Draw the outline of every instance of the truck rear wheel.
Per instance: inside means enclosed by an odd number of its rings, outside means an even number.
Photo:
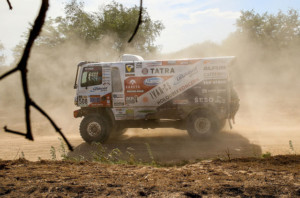
[[[215,118],[210,114],[206,112],[196,111],[198,112],[193,113],[188,117],[187,124],[187,130],[190,136],[194,138],[205,138],[211,136],[213,133],[218,131],[218,128],[219,124]]]
[[[83,119],[80,125],[80,133],[82,137],[85,141],[89,143],[94,141],[97,142],[103,143],[109,138],[110,132],[109,128],[110,128],[108,123],[109,123],[104,117],[96,116],[88,116]]]

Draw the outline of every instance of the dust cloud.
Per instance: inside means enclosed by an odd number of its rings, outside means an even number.
[[[124,145],[129,146],[135,143],[151,142],[158,158],[166,158],[170,154],[170,148],[175,149],[178,155],[185,159],[199,155],[205,156],[210,150],[214,155],[224,153],[226,148],[233,144],[232,150],[239,151],[249,154],[250,147],[260,145],[262,150],[257,149],[259,153],[268,151],[274,154],[286,154],[292,152],[300,153],[300,109],[299,96],[300,80],[298,76],[300,71],[299,64],[300,60],[299,51],[300,46],[292,46],[282,49],[267,48],[251,42],[245,38],[238,38],[230,36],[223,43],[217,44],[208,41],[203,43],[194,45],[176,52],[167,54],[148,54],[145,59],[172,59],[223,56],[236,56],[236,62],[232,65],[231,72],[233,81],[240,98],[240,109],[236,116],[236,123],[233,130],[225,128],[223,133],[218,137],[218,141],[213,142],[191,143],[185,132],[176,130],[167,129],[147,130],[130,129],[121,139],[125,141]],[[94,61],[99,62],[110,61],[118,61],[121,55],[112,48],[115,39],[107,35],[101,42],[88,45],[78,40],[73,40],[56,47],[50,48],[34,47],[28,64],[29,74],[28,72],[31,97],[49,114],[68,136],[78,136],[80,119],[73,118],[73,111],[78,108],[74,105],[75,90],[73,88],[77,66],[80,61]],[[11,129],[25,131],[23,94],[19,74],[15,74],[0,82],[0,129],[2,134],[4,124]],[[47,120],[34,110],[32,110],[33,136],[56,136],[55,131]],[[114,142],[110,140],[108,145],[119,147],[124,143],[120,141]],[[128,47],[125,52],[145,56]],[[10,68],[0,68],[1,73]],[[80,147],[90,147],[83,142]],[[291,142],[293,147],[291,151]]]
[[[47,47],[34,46],[28,63],[29,74],[28,72],[29,88],[32,99],[44,109],[55,121],[62,128],[65,133],[78,133],[78,123],[73,116],[73,110],[77,109],[74,104],[75,90],[73,89],[77,67],[77,64],[81,61],[92,61],[96,62],[111,61],[118,61],[121,54],[112,49],[114,38],[107,36],[100,42],[89,45],[77,39],[75,39],[53,48]],[[5,124],[10,128],[24,131],[25,127],[23,110],[24,104],[23,93],[19,74],[14,74],[1,82],[0,98],[1,112],[0,120],[2,129]],[[32,112],[32,119],[34,130],[34,135],[49,135],[54,131],[46,119],[34,110]],[[2,73],[11,68],[0,68]]]
[[[170,54],[160,55],[164,58],[186,58],[222,56],[236,56],[236,61],[231,68],[231,72],[233,84],[239,95],[240,99],[240,108],[236,116],[236,122],[233,131],[245,136],[253,143],[261,145],[263,152],[270,152],[273,154],[278,154],[299,153],[300,149],[300,106],[299,102],[300,94],[300,81],[299,76],[300,70],[299,66],[300,58],[299,56],[300,46],[296,44],[290,44],[289,46],[280,48],[265,46],[259,43],[255,43],[247,38],[243,37],[237,37],[233,34],[220,44],[216,44],[208,41],[201,44],[196,44],[180,51]]]

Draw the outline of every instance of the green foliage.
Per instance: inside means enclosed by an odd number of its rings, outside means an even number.
[[[54,146],[51,146],[50,153],[52,161],[53,160],[57,160],[56,154],[56,150]]]
[[[263,45],[280,48],[287,46],[295,42],[300,43],[300,23],[299,12],[291,8],[286,14],[280,11],[276,14],[270,14],[266,13],[262,14],[255,13],[255,10],[247,11],[241,11],[242,15],[240,17],[237,21],[236,26],[237,24],[237,33],[248,36],[251,40],[262,44]]]
[[[130,147],[128,147],[126,152],[128,156],[128,161],[127,159],[128,164],[131,164],[132,165],[137,163],[138,162],[135,157],[135,155],[131,152],[135,150],[134,149]]]
[[[67,151],[65,142],[60,138],[58,138],[60,141],[60,147],[59,151],[62,159],[64,160],[68,159],[68,152]]]
[[[289,147],[291,151],[292,154],[296,154],[293,144],[292,140],[289,140]]]
[[[22,159],[25,159],[25,155],[23,151],[22,150],[20,157],[18,158]]]
[[[126,150],[126,155],[125,155],[117,148],[113,149],[109,152],[108,152],[106,147],[105,147],[100,143],[93,143],[93,147],[94,145],[96,147],[96,151],[92,152],[93,157],[93,161],[108,164],[121,164],[140,165],[145,165],[158,166],[158,165],[154,159],[153,156],[150,146],[146,143],[148,153],[151,160],[151,163],[147,162],[144,162],[140,160],[137,160],[135,156],[135,155],[131,152],[135,150],[129,146]]]
[[[41,46],[54,47],[67,41],[71,41],[78,38],[88,44],[100,42],[104,39],[104,37],[109,35],[114,41],[111,47],[120,53],[124,52],[126,47],[131,47],[140,52],[146,52],[146,53],[155,51],[158,47],[154,45],[155,38],[160,35],[160,33],[164,27],[160,21],[152,21],[145,8],[143,11],[143,22],[139,29],[135,39],[129,44],[127,42],[134,30],[138,20],[139,14],[139,7],[135,6],[131,8],[124,7],[121,3],[113,2],[101,8],[98,12],[92,13],[86,12],[84,9],[84,3],[73,0],[65,5],[65,16],[60,16],[53,19],[51,18],[47,20],[44,26],[42,34],[36,42],[37,45]]]
[[[156,160],[155,162],[154,157],[151,149],[149,143],[145,143],[145,144],[147,148],[148,153],[151,160],[152,165],[156,165]]]
[[[127,161],[122,159],[122,152],[117,148],[113,149],[109,152],[108,152],[106,147],[103,147],[101,143],[93,143],[94,146],[96,146],[97,150],[91,154],[93,154],[93,161],[110,164],[133,164],[129,162],[133,159],[129,158],[130,160]]]
[[[264,153],[262,154],[262,158],[269,158],[273,155],[269,152]]]

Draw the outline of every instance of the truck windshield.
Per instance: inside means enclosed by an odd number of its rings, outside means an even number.
[[[102,67],[100,66],[94,66],[92,67],[85,67],[83,70],[81,80],[81,87],[86,87],[91,86],[98,85],[102,84]]]

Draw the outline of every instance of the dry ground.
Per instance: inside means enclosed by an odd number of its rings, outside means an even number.
[[[218,197],[222,196],[227,197],[295,197],[300,196],[300,156],[294,155],[288,155],[284,156],[278,156],[265,159],[251,158],[236,159],[223,161],[219,160],[209,161],[204,161],[179,167],[159,167],[128,165],[112,165],[88,162],[48,161],[31,162],[24,160],[4,161],[0,161],[0,195],[7,197],[91,197],[99,196],[126,197],[137,197],[141,196],[156,197],[192,197],[213,196]]]

